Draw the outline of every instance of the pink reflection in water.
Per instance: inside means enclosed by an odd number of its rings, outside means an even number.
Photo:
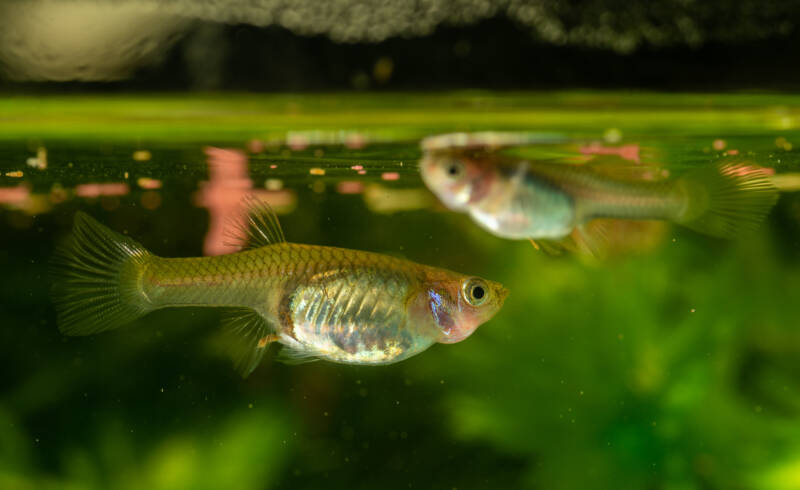
[[[639,153],[640,149],[638,144],[632,144],[615,147],[607,147],[597,141],[580,148],[580,153],[587,155],[617,155],[624,159],[638,163],[640,162]]]
[[[0,203],[4,204],[19,205],[25,202],[30,196],[30,189],[25,184],[12,187],[0,187]]]
[[[247,155],[240,150],[205,147],[204,151],[207,157],[210,180],[202,184],[196,196],[196,204],[208,208],[209,214],[209,226],[204,243],[204,255],[217,255],[237,252],[240,248],[225,230],[235,230],[237,225],[244,225],[247,211],[243,203],[245,196],[252,195],[273,206],[285,206],[293,203],[294,195],[288,190],[272,191],[260,189],[253,189],[253,183],[249,176]]]
[[[209,226],[204,243],[204,255],[217,255],[235,252],[239,248],[234,245],[228,243],[224,236],[226,221],[230,220],[234,224],[244,224],[244,217],[241,213],[241,200],[252,187],[252,182],[248,176],[247,158],[244,152],[237,150],[206,147],[204,151],[207,157],[210,180],[202,184],[196,198],[196,204],[208,208],[209,214]]]
[[[342,181],[337,184],[337,192],[341,194],[358,194],[364,191],[364,184],[359,181]]]
[[[127,183],[89,183],[76,186],[75,191],[76,195],[87,198],[93,198],[101,196],[119,196],[128,194],[130,189]]]

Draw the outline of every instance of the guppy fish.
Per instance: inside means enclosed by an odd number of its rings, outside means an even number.
[[[730,237],[744,230],[755,228],[776,202],[777,192],[762,168],[744,164],[731,163],[706,167],[691,171],[679,178],[660,181],[626,180],[605,175],[589,164],[581,165],[516,158],[477,148],[443,148],[425,151],[419,165],[422,177],[427,186],[450,209],[467,213],[482,227],[503,238],[539,240],[557,240],[566,237],[590,221],[599,218],[646,220],[667,220],[713,236]]]
[[[419,353],[435,343],[454,343],[465,339],[500,309],[508,293],[502,284],[375,253],[286,242],[276,216],[268,206],[256,203],[243,230],[249,237],[248,249],[228,255],[197,258],[164,258],[155,256],[133,240],[108,229],[84,213],[76,213],[72,238],[57,254],[53,262],[54,296],[60,330],[67,335],[87,335],[119,327],[153,310],[168,307],[198,305],[232,308],[232,313],[223,319],[238,340],[235,356],[237,370],[245,377],[259,364],[268,345],[275,341],[283,345],[282,357],[294,362],[321,359],[350,364],[379,365],[397,362]]]

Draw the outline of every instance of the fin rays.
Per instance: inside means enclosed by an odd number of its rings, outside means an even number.
[[[149,310],[137,288],[136,279],[140,267],[150,254],[141,246],[129,238],[108,229],[84,213],[77,212],[72,235],[56,252],[51,260],[51,274],[53,293],[53,301],[57,311],[59,328],[65,335],[87,335],[116,328],[130,322]]]
[[[237,246],[242,250],[258,248],[267,245],[286,242],[285,237],[276,214],[269,204],[252,195],[249,195],[243,198],[243,204],[248,211],[244,222],[234,219],[230,220],[224,232],[226,239],[226,244]]]
[[[222,323],[230,340],[231,353],[235,370],[243,377],[247,377],[261,362],[268,346],[278,339],[276,335],[271,334],[271,328],[267,321],[257,312],[248,308],[237,308],[224,312],[222,319]]]
[[[726,238],[730,238],[747,231],[754,231],[766,217],[778,198],[778,192],[763,168],[743,163],[727,163],[721,165],[697,170],[690,173],[680,181],[687,194],[687,207],[677,220],[680,224],[705,234]]]

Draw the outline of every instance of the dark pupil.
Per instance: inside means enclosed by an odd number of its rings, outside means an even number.
[[[449,165],[448,171],[449,175],[454,176],[456,176],[459,172],[459,167],[455,165],[451,165],[450,167]]]
[[[485,293],[484,289],[480,286],[474,286],[472,290],[472,294],[475,299],[479,299],[483,298]]]

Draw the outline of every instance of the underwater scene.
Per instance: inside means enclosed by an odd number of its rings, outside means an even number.
[[[0,399],[0,489],[336,489],[634,488],[685,489],[800,489],[800,97],[790,95],[571,91],[498,93],[478,90],[437,93],[85,95],[10,95],[0,100],[0,357],[4,374]]]

